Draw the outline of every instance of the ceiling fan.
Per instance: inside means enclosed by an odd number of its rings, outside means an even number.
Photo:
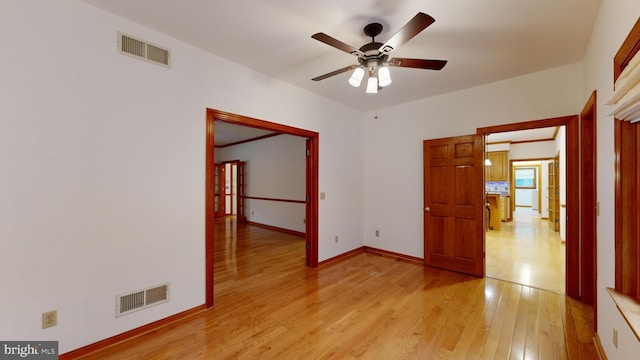
[[[364,33],[373,40],[357,49],[334,38],[324,33],[315,33],[312,38],[357,57],[359,64],[345,67],[314,78],[313,81],[319,81],[354,69],[348,83],[355,87],[359,87],[366,71],[368,72],[367,93],[376,93],[381,88],[391,84],[389,66],[399,67],[440,70],[446,65],[447,60],[436,60],[401,58],[389,58],[389,53],[411,39],[436,21],[425,13],[419,12],[402,28],[384,44],[375,41],[375,37],[381,33],[383,26],[379,23],[372,23],[364,26]]]

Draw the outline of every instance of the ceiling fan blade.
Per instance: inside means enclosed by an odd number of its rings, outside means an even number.
[[[352,65],[344,68],[339,69],[323,75],[316,77],[311,80],[315,81],[319,81],[348,71],[352,70],[358,67],[358,65]]]
[[[412,18],[408,23],[395,34],[384,44],[379,49],[380,53],[387,54],[398,47],[407,42],[430,25],[436,20],[424,13],[420,12]]]
[[[392,58],[389,62],[389,66],[403,67],[425,69],[436,70],[440,70],[447,64],[447,60],[433,60],[421,59],[399,58]]]
[[[311,36],[311,37],[326,44],[343,51],[353,55],[360,56],[365,55],[359,50],[332,37],[324,33],[317,33]]]

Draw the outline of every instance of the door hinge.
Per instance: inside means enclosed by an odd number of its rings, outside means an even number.
[[[306,202],[309,203],[310,202],[310,198],[308,195],[306,198]]]
[[[308,148],[306,151],[306,156],[310,156],[310,151]]]
[[[307,250],[310,249],[310,244],[308,241],[306,244],[306,248]]]

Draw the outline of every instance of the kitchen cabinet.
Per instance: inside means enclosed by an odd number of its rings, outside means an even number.
[[[501,221],[504,222],[508,221],[508,198],[509,197],[501,196],[499,201],[500,205],[500,213]]]
[[[487,158],[491,161],[492,165],[485,166],[485,181],[508,181],[509,166],[508,159],[508,151],[498,151],[494,152],[490,152],[486,153]]]
[[[486,210],[487,229],[492,230],[499,231],[501,226],[500,203],[500,195],[496,194],[486,194],[486,204],[487,212]]]

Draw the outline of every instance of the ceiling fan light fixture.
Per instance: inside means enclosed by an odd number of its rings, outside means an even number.
[[[382,87],[389,86],[392,82],[389,69],[387,66],[381,66],[378,70],[378,84]]]
[[[378,92],[378,79],[375,73],[370,73],[367,84],[366,93],[375,94]]]
[[[357,67],[348,81],[351,86],[356,87],[356,88],[360,86],[362,80],[365,72],[363,68],[359,67]]]

